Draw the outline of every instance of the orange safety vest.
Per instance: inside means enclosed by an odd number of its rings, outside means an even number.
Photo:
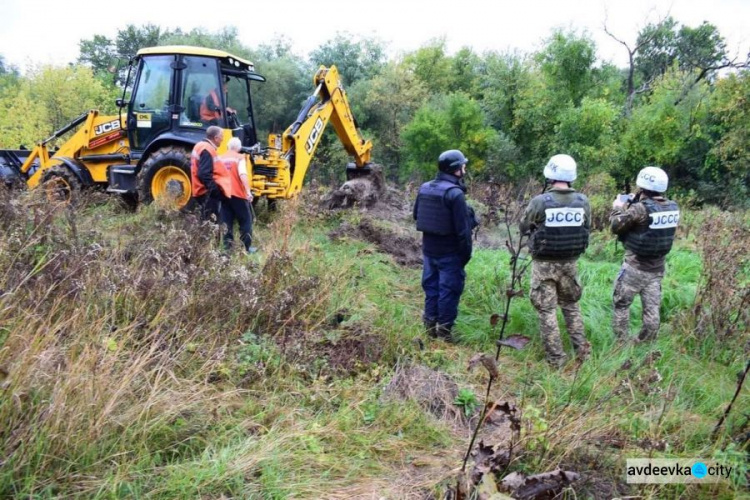
[[[193,196],[197,197],[205,194],[208,190],[203,184],[198,177],[198,170],[200,157],[203,151],[209,151],[213,160],[213,178],[216,183],[224,195],[228,197],[231,195],[231,179],[226,168],[216,153],[216,147],[207,139],[197,143],[193,149],[191,156],[191,176]]]
[[[249,190],[249,186],[246,190],[246,183],[241,180],[238,168],[240,161],[244,160],[245,156],[239,152],[229,151],[220,157],[221,160],[229,174],[231,181],[231,196],[243,199],[249,199],[247,193]]]
[[[222,115],[221,111],[219,110],[214,111],[209,108],[206,103],[207,99],[211,99],[217,108],[221,108],[221,100],[215,88],[209,92],[206,98],[201,101],[200,110],[200,117],[202,121],[207,121],[217,120],[221,119]]]

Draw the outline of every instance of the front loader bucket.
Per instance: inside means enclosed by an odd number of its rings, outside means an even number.
[[[23,148],[17,150],[0,150],[0,184],[4,184],[9,187],[14,186],[22,186],[25,182],[25,177],[21,172],[21,167],[26,159],[32,152]]]
[[[354,206],[369,207],[376,204],[384,195],[386,187],[382,166],[370,163],[360,168],[354,164],[347,165],[347,181],[338,189],[332,192],[328,204],[328,209],[345,208],[349,208]]]

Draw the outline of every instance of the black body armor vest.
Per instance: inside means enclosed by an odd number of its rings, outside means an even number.
[[[447,235],[456,234],[451,211],[446,205],[444,199],[448,191],[453,188],[460,189],[459,185],[443,180],[434,180],[421,185],[418,196],[417,230],[422,232],[445,236]]]
[[[622,238],[623,243],[625,247],[640,257],[662,257],[668,254],[672,247],[680,215],[677,203],[668,199],[664,204],[648,198],[641,201],[648,211],[649,217],[647,223],[639,226],[625,234]]]
[[[544,198],[545,216],[545,222],[532,233],[529,244],[532,256],[543,259],[560,260],[578,257],[587,248],[589,239],[589,231],[585,226],[585,209],[587,202],[585,196],[580,193],[575,193],[573,201],[567,204],[559,203],[550,193],[542,194]]]

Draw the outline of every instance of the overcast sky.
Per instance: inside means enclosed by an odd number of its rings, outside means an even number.
[[[625,65],[627,58],[624,48],[606,36],[602,28],[606,16],[608,28],[620,38],[632,43],[641,27],[670,13],[678,22],[695,27],[705,20],[717,26],[727,41],[730,54],[747,54],[750,43],[750,0],[576,0],[495,0],[370,0],[366,1],[348,0],[211,1],[181,0],[162,2],[155,0],[127,0],[108,2],[85,0],[1,0],[0,5],[0,55],[23,70],[31,63],[68,63],[78,58],[78,40],[100,34],[111,37],[128,24],[142,25],[149,23],[171,28],[179,26],[186,31],[199,26],[213,32],[226,26],[237,26],[243,44],[253,47],[278,35],[284,35],[292,41],[295,52],[303,56],[339,32],[378,37],[387,44],[391,56],[416,49],[436,37],[446,37],[449,52],[468,45],[477,51],[518,49],[524,52],[537,50],[555,27],[587,30],[596,42],[599,59]]]

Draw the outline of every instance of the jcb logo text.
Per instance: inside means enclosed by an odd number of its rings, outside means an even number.
[[[309,138],[307,139],[305,147],[308,154],[312,154],[313,149],[323,129],[324,124],[320,116],[316,121],[310,134]]]
[[[120,129],[120,120],[114,120],[109,122],[101,124],[95,127],[94,131],[94,135],[97,136],[110,132],[115,131]]]

